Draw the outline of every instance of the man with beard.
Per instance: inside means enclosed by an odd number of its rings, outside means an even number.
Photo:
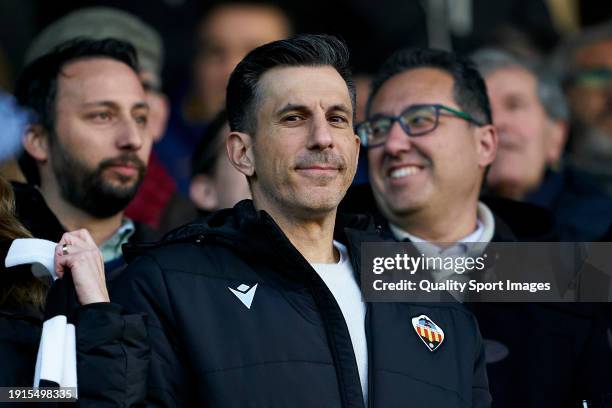
[[[154,143],[160,140],[164,133],[169,113],[169,104],[166,96],[162,91],[162,67],[164,56],[164,49],[161,36],[155,29],[136,16],[119,9],[108,7],[96,6],[78,9],[63,16],[46,27],[34,39],[26,52],[25,65],[47,53],[60,44],[78,37],[86,37],[94,39],[113,38],[131,43],[136,50],[139,63],[139,75],[145,91],[146,102],[149,106],[148,126]],[[176,184],[168,173],[156,154],[152,152],[145,177],[137,194],[125,210],[126,215],[136,221],[142,222],[151,227],[157,229],[160,216],[164,208],[176,191]]]
[[[139,77],[135,52],[132,45],[113,39],[99,40],[79,39],[64,43],[31,63],[26,67],[17,84],[16,95],[19,102],[34,112],[23,140],[24,152],[19,162],[29,185],[14,184],[18,217],[36,237],[58,241],[64,232],[84,228],[88,230],[103,254],[107,272],[122,264],[121,245],[131,240],[145,238],[146,232],[124,216],[123,211],[135,194],[143,177],[152,142],[146,127],[149,109]]]

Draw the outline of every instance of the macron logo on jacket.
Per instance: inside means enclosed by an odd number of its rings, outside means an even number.
[[[242,284],[235,289],[228,287],[229,290],[249,309],[250,309],[258,284],[253,285],[251,287],[245,284]]]

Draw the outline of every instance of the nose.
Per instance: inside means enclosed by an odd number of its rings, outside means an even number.
[[[386,141],[384,145],[384,149],[386,154],[392,156],[399,156],[403,152],[409,151],[412,146],[412,142],[411,138],[401,127],[400,123],[398,121],[394,122],[389,130],[389,133]]]
[[[118,149],[123,150],[137,151],[142,147],[148,127],[140,126],[134,118],[124,119],[118,128],[116,140],[116,145]]]
[[[310,135],[307,148],[312,149],[323,150],[330,147],[333,147],[333,138],[332,134],[330,130],[330,126],[324,114],[320,113],[313,116],[313,117]]]

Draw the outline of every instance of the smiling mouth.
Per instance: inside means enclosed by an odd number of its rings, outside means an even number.
[[[405,166],[397,168],[391,169],[388,173],[387,177],[393,179],[397,179],[416,175],[423,171],[423,167],[410,165],[409,166]]]

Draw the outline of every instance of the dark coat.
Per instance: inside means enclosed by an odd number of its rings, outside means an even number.
[[[32,386],[34,377],[34,369],[40,338],[42,321],[40,317],[36,317],[26,311],[18,311],[0,310],[0,360],[2,363],[0,366],[0,386]]]
[[[567,408],[580,406],[583,399],[600,404],[606,393],[612,394],[612,317],[609,305],[577,303],[472,303],[467,306],[476,315],[485,344],[488,377],[494,408],[535,407]],[[501,198],[485,197],[484,201],[494,214],[495,222],[494,242],[554,242],[559,240],[559,235],[554,217],[545,208]],[[386,221],[378,211],[369,186],[353,186],[341,206],[346,210],[371,213],[380,224],[386,237],[392,237]],[[612,407],[612,395],[607,403]]]
[[[77,362],[79,405],[97,407],[128,407],[145,397],[139,394],[143,388],[135,387],[146,375],[149,359],[149,350],[143,316],[126,315],[120,305],[99,303],[84,306],[78,309],[76,320]],[[42,320],[23,313],[0,311],[0,356],[2,363],[0,367],[0,386],[16,386],[31,387],[34,379],[34,368],[41,334]]]
[[[45,201],[39,190],[27,184],[11,182],[15,196],[16,215],[19,220],[34,237],[49,240],[55,242],[59,241],[66,230],[48,206]],[[157,238],[157,234],[144,224],[135,222],[135,233],[130,237],[129,242],[144,242],[155,241]],[[121,270],[124,265],[123,259],[118,259],[105,264],[106,268],[107,280],[113,279],[116,274],[117,270]]]
[[[148,404],[152,406],[251,407],[364,407],[357,366],[348,330],[340,309],[329,289],[268,214],[256,211],[251,201],[245,200],[230,209],[217,212],[205,222],[190,224],[171,233],[158,245],[127,248],[125,252],[129,265],[111,289],[112,296],[129,310],[148,313],[148,327],[153,351],[148,388]],[[367,305],[366,329],[369,357],[369,407],[435,406],[444,407],[486,407],[490,404],[481,339],[473,316],[459,304],[375,303]],[[381,239],[365,216],[342,221],[335,227],[336,239],[346,244],[355,273],[360,271],[360,242]],[[424,313],[445,331],[445,342],[433,353],[417,337],[410,319]],[[243,284],[251,287],[258,284],[250,310],[229,290]]]
[[[95,303],[75,308],[73,321],[76,329],[77,367],[79,398],[79,405],[85,407],[128,407],[143,399],[142,388],[135,387],[147,373],[150,355],[144,316],[136,314],[127,314],[120,305],[112,303]],[[31,387],[34,379],[34,370],[44,317],[42,312],[32,307],[7,303],[0,310],[0,386],[12,386]],[[26,273],[30,273],[29,268],[25,266],[6,268],[2,266],[0,270],[0,284],[9,286],[21,279]],[[8,247],[4,242],[0,247],[0,257],[3,265]],[[46,308],[53,308],[57,306],[48,297]]]
[[[602,404],[606,394],[612,395],[612,338],[610,308],[602,305],[581,303],[468,303],[467,305],[477,318],[484,341],[487,360],[487,371],[494,408],[566,408],[581,406],[582,400]],[[532,205],[499,198],[488,198],[483,200],[494,213],[495,229],[492,242],[545,242],[556,241],[558,236],[553,218],[546,210]],[[611,405],[594,405],[599,406],[612,406],[612,399],[606,400]]]
[[[487,368],[494,408],[533,407],[569,408],[580,406],[583,400],[587,400],[594,406],[612,406],[612,342],[612,337],[608,334],[610,318],[602,304],[576,303],[473,303],[468,306],[477,317],[485,343],[487,354]],[[493,242],[524,241],[547,241],[554,233],[539,229],[532,223],[530,231],[513,228],[508,213],[514,214],[517,219],[535,219],[539,216],[524,213],[528,210],[524,203],[512,211],[513,202],[502,200],[490,206],[495,215],[496,227]],[[542,219],[538,226],[542,228],[546,224]],[[509,353],[499,360],[503,352]]]
[[[150,352],[143,315],[126,314],[121,306],[111,303],[96,303],[79,307],[74,310],[74,322],[76,329],[77,355],[77,366],[80,406],[106,406],[126,407],[145,397],[137,393],[142,389],[135,389],[133,385],[138,384],[138,380],[146,376],[149,362]],[[24,305],[6,304],[0,311],[0,386],[10,386],[31,387],[34,379],[34,370],[43,322],[42,311]],[[11,268],[0,267],[0,284],[9,286],[30,271],[24,266]],[[5,260],[6,248],[0,248],[0,259]],[[49,297],[46,308],[54,308]]]
[[[585,242],[596,241],[605,233],[607,228],[612,222],[612,198],[598,185],[596,180],[587,173],[582,172],[568,165],[559,171],[547,171],[543,181],[537,190],[527,196],[525,201],[548,209],[555,217],[562,241],[581,241]]]
[[[143,315],[126,313],[120,305],[113,303],[98,303],[78,307],[73,310],[76,332],[78,388],[79,392],[79,407],[128,407],[144,398],[142,387],[137,387],[147,374],[150,356],[150,349]],[[33,386],[34,370],[44,317],[42,313],[31,308],[13,305],[9,308],[0,309],[0,386]],[[58,241],[65,231],[49,209],[37,190],[25,185],[15,183],[14,188],[20,219],[35,237]],[[0,246],[0,285],[10,285],[26,273],[30,273],[25,266],[7,269],[3,267],[9,243],[3,242]],[[48,298],[46,308],[56,307]]]

